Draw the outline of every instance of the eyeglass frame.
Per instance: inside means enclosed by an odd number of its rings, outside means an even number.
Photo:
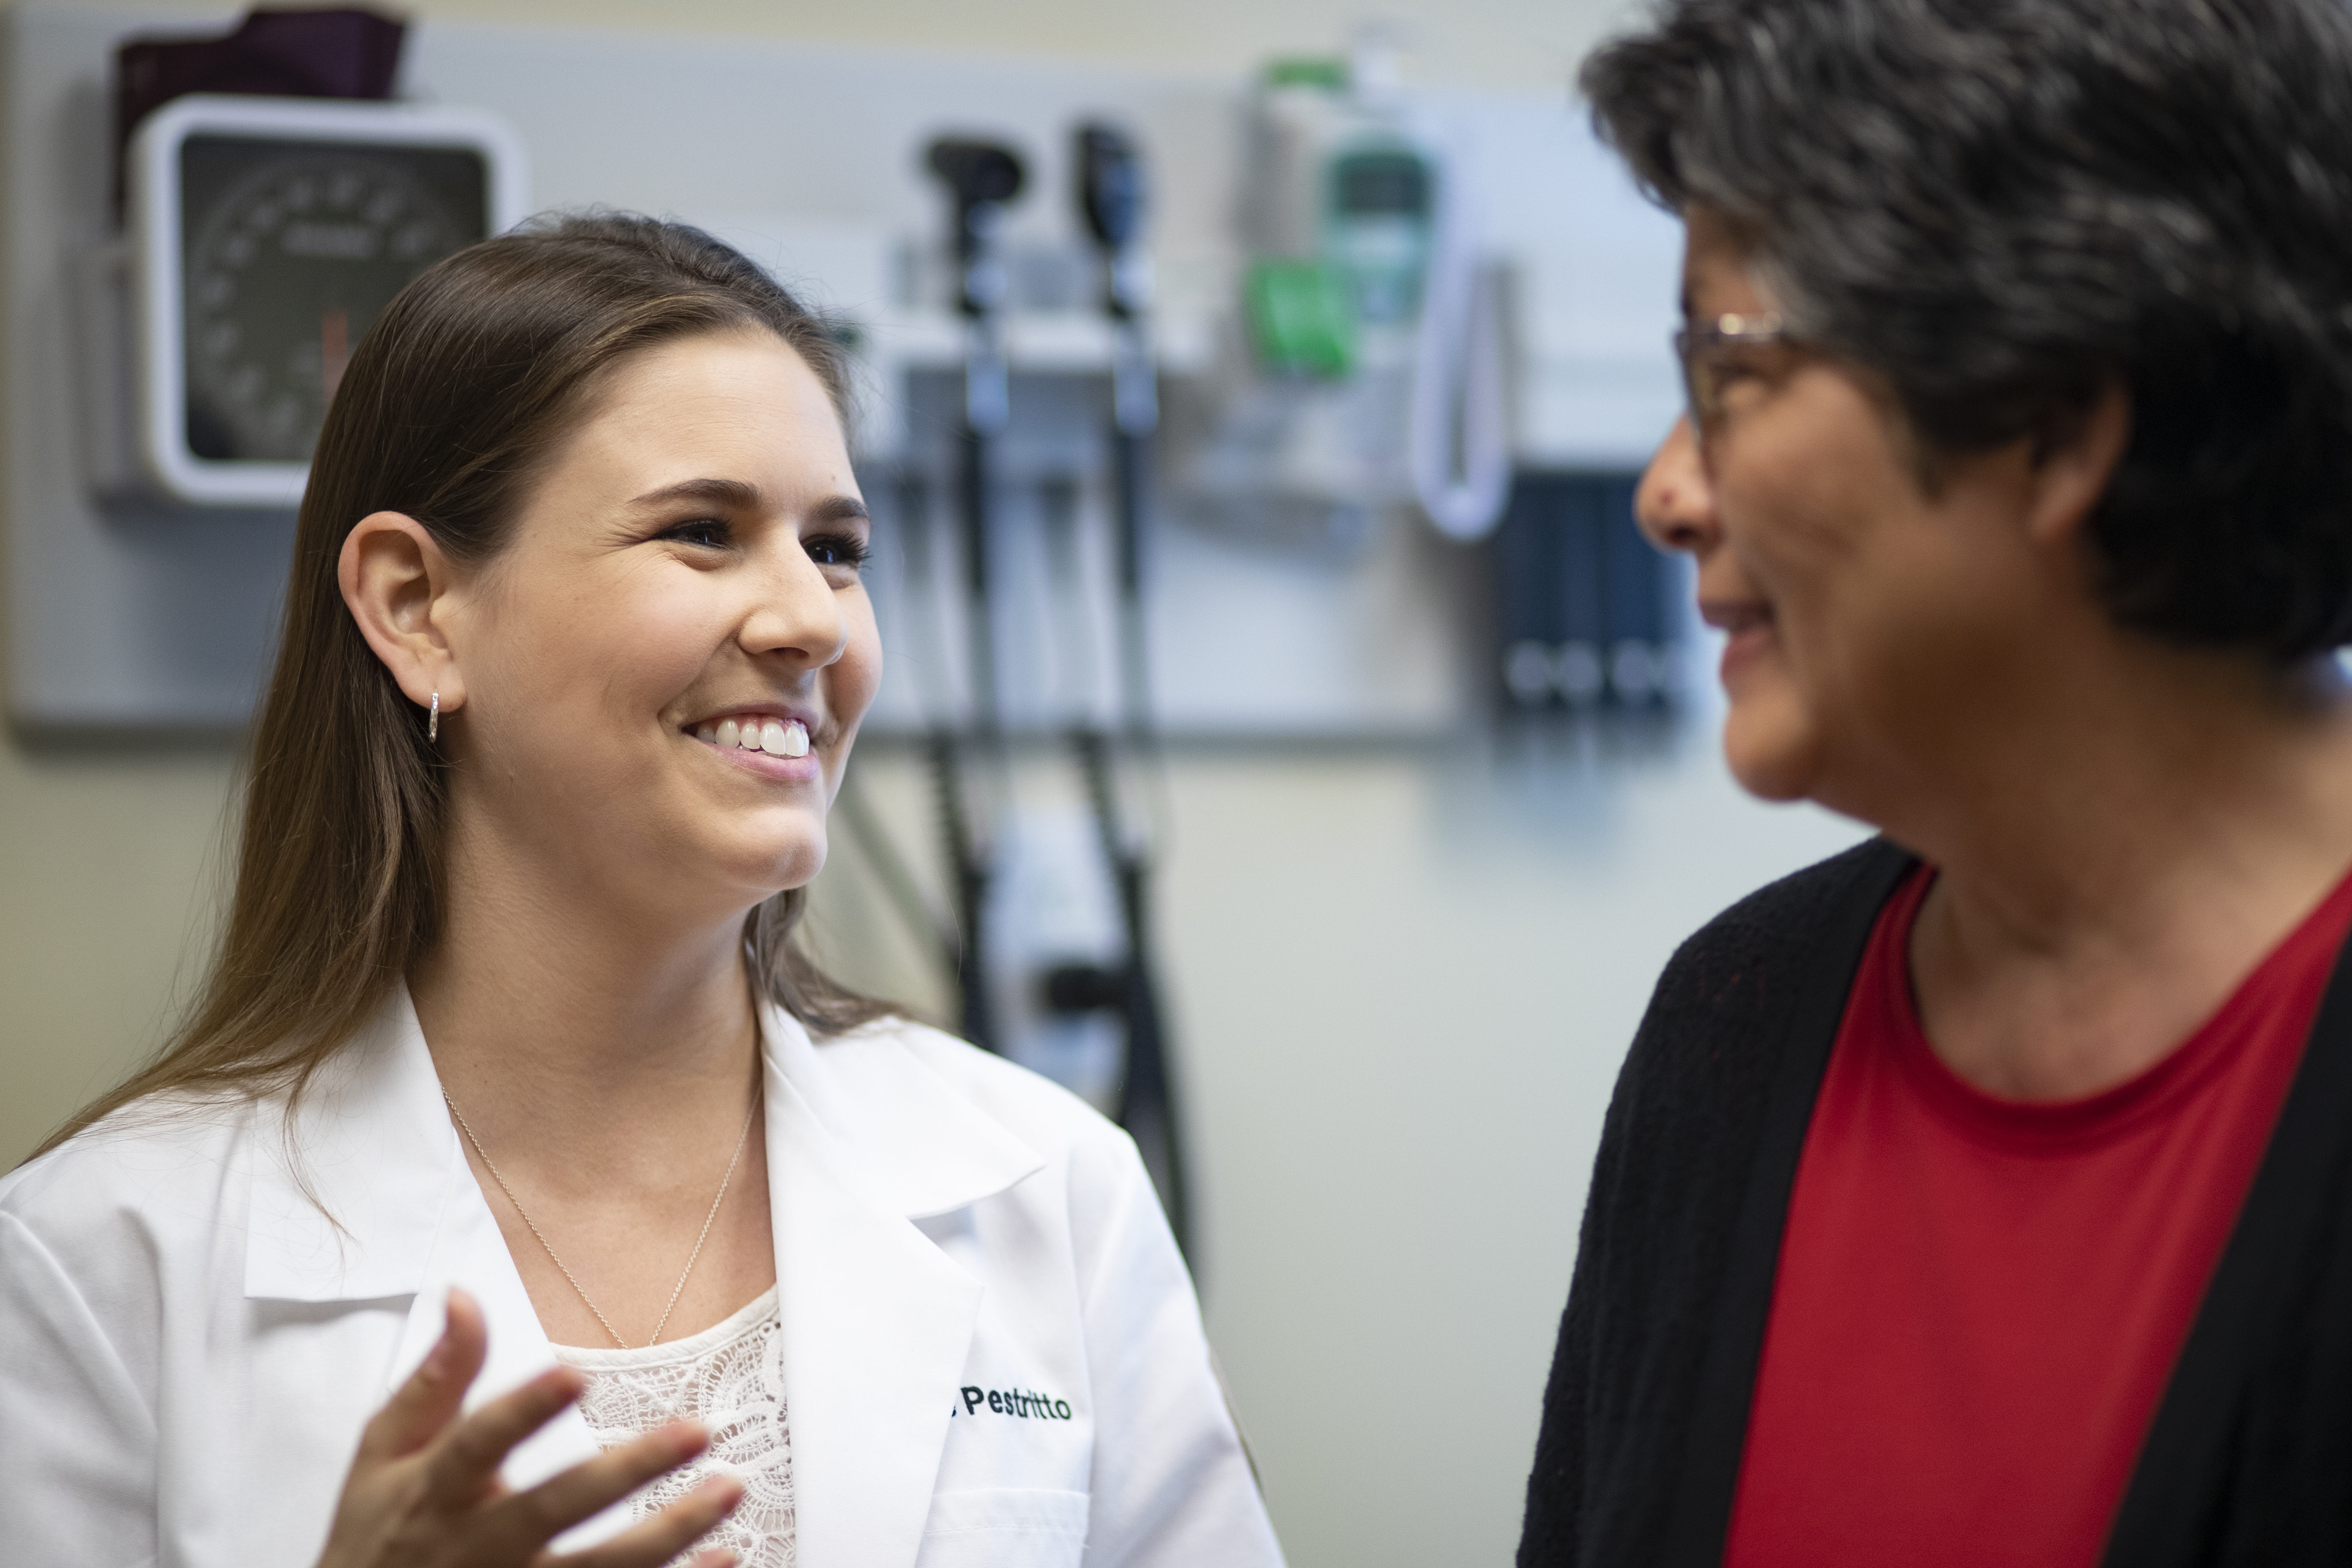
[[[1724,412],[1720,385],[1701,376],[1698,370],[1700,355],[1725,346],[1766,346],[1793,342],[1781,316],[1774,311],[1750,315],[1733,312],[1719,315],[1711,322],[1677,329],[1670,340],[1681,371],[1686,410],[1696,431],[1705,432],[1715,425]]]

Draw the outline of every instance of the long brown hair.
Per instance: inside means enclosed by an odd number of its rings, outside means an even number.
[[[283,1092],[289,1110],[322,1064],[373,1015],[388,992],[434,944],[439,923],[445,777],[425,719],[363,640],[337,584],[338,558],[349,529],[373,510],[413,516],[453,560],[478,564],[503,548],[522,492],[563,436],[583,417],[605,373],[625,357],[655,344],[709,331],[764,326],[797,352],[842,407],[845,368],[826,326],[739,253],[696,229],[633,216],[603,213],[561,217],[467,248],[433,266],[398,295],[359,343],[327,414],[302,500],[277,665],[252,737],[232,908],[206,984],[184,1025],[146,1066],[72,1118],[37,1152],[41,1153],[134,1100],[165,1093],[257,1098]],[[793,941],[805,889],[772,897],[746,916],[745,931],[765,994],[817,1033],[836,1033],[891,1010],[825,980]]]

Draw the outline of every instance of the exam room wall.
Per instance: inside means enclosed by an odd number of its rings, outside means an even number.
[[[1192,1119],[1208,1317],[1259,1457],[1277,1525],[1297,1568],[1436,1568],[1508,1561],[1544,1373],[1601,1111],[1649,984],[1675,941],[1738,893],[1851,839],[1848,826],[1745,801],[1724,775],[1703,719],[1667,752],[1638,760],[1433,751],[1180,750],[1170,774],[1177,837],[1160,888],[1161,931]],[[202,967],[232,817],[230,743],[132,736],[70,744],[0,744],[0,1168],[154,1043]],[[765,0],[442,0],[412,8],[425,16],[778,35],[950,50],[1034,51],[1240,74],[1270,52],[1328,47],[1360,11],[1344,0],[1202,0],[1160,6],[1069,0],[868,0],[856,6]],[[1613,0],[1391,0],[1368,7],[1404,22],[1427,78],[1512,88],[1566,82],[1575,58],[1624,12]],[[857,978],[926,1000],[920,967],[846,853],[819,889],[817,936]],[[863,755],[860,772],[885,816],[918,843],[929,820],[919,773],[904,752]]]
[[[1174,837],[1159,893],[1160,926],[1190,1127],[1207,1320],[1260,1465],[1274,1518],[1295,1568],[1444,1568],[1509,1562],[1556,1320],[1568,1283],[1588,1169],[1613,1077],[1658,968],[1680,939],[1743,891],[1852,841],[1855,830],[1812,810],[1761,806],[1730,783],[1703,717],[1660,753],[1607,760],[1546,744],[1499,756],[1484,745],[1384,752],[1178,748],[1168,771]],[[220,862],[233,765],[225,749],[27,750],[0,750],[0,1169],[153,1040],[200,963]],[[933,1009],[943,1000],[845,834],[813,900],[812,933],[824,960],[845,978]],[[932,816],[924,770],[906,750],[871,746],[856,762],[861,786],[927,875]]]

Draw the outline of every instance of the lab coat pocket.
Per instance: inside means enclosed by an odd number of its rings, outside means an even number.
[[[1076,1568],[1082,1558],[1088,1520],[1089,1496],[1083,1492],[1020,1489],[948,1490],[933,1496],[916,1568]]]

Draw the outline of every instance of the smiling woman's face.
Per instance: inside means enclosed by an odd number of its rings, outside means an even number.
[[[835,409],[822,384],[793,350],[762,330],[692,336],[643,351],[615,366],[587,417],[550,457],[503,550],[460,594],[448,625],[451,659],[465,679],[466,707],[445,732],[459,829],[468,847],[558,867],[586,893],[695,916],[721,915],[809,880],[824,862],[826,811],[881,671],[878,635],[859,573],[869,529]]]
[[[1780,345],[1722,350],[1722,409],[1701,439],[1684,420],[1654,457],[1637,496],[1636,511],[1653,542],[1693,555],[1702,616],[1728,635],[1720,673],[1729,704],[1724,747],[1734,773],[1751,792],[1773,800],[1809,797],[1874,822],[1914,789],[1942,752],[2003,721],[1995,705],[2039,641],[2024,632],[2064,601],[2088,605],[2071,550],[2037,549],[2029,526],[2034,468],[2020,447],[1945,461],[1932,495],[1924,488],[1902,418],[1858,371],[1819,353]],[[1684,300],[1693,324],[1776,311],[1726,226],[1701,209],[1688,215]]]

